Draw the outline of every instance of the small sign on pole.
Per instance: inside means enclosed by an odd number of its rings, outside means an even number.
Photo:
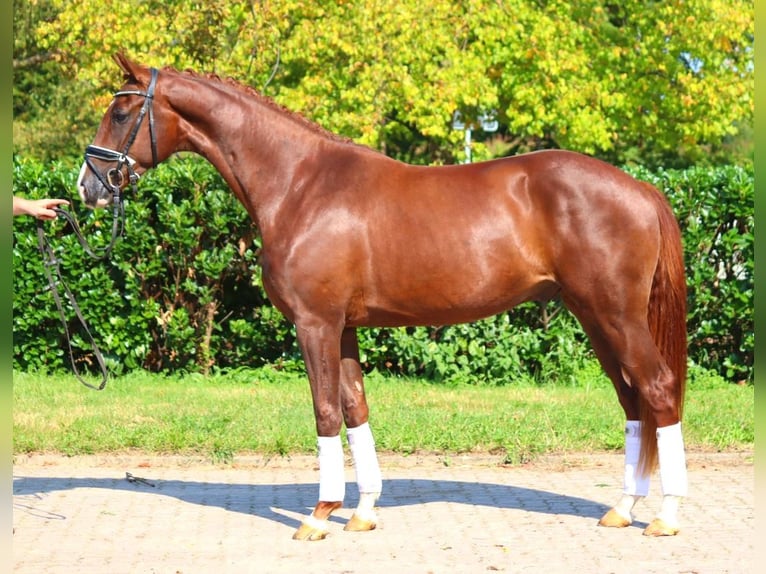
[[[453,113],[452,122],[452,129],[459,131],[464,131],[464,146],[465,158],[464,163],[471,163],[472,131],[479,127],[486,133],[491,133],[498,130],[499,124],[495,116],[496,112],[494,110],[480,114],[475,122],[465,121],[461,112],[457,110]]]

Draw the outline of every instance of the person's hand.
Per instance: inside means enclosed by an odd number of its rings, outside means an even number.
[[[57,214],[53,209],[60,205],[69,205],[68,201],[63,199],[49,198],[34,200],[30,200],[14,196],[13,200],[13,215],[30,215],[42,220],[51,220],[56,218]]]

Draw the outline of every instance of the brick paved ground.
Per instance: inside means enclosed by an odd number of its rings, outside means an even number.
[[[380,526],[373,532],[351,533],[341,530],[357,501],[352,468],[347,467],[347,505],[333,521],[331,535],[322,542],[297,542],[290,539],[302,516],[315,505],[318,488],[313,456],[288,460],[237,459],[232,466],[218,467],[190,459],[127,457],[98,458],[16,457],[13,470],[13,571],[19,574],[62,573],[159,573],[163,574],[230,573],[432,573],[543,572],[747,574],[754,571],[754,473],[751,453],[738,454],[690,454],[690,496],[681,507],[682,529],[678,537],[654,539],[641,536],[642,529],[653,517],[660,503],[658,478],[654,480],[652,494],[637,509],[637,523],[623,530],[599,528],[595,522],[617,498],[621,484],[621,454],[546,459],[524,467],[502,467],[492,458],[383,457],[384,493],[379,503]],[[126,472],[149,479],[155,486],[125,480]]]

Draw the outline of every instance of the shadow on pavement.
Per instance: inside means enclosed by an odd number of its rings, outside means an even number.
[[[288,516],[282,512],[296,513],[302,516],[312,509],[317,499],[319,485],[302,483],[280,484],[244,484],[150,479],[154,487],[142,482],[130,482],[124,478],[70,478],[13,476],[14,510],[35,513],[34,504],[26,504],[39,496],[53,492],[80,489],[107,489],[140,492],[148,496],[171,497],[183,502],[210,507],[218,507],[229,511],[258,516],[294,528],[299,526],[299,519]],[[564,514],[599,519],[609,507],[603,504],[582,498],[537,489],[489,483],[428,479],[397,479],[384,480],[383,494],[377,505],[381,508],[411,506],[440,502],[505,509],[516,509],[532,512],[556,515]],[[359,500],[355,483],[348,483],[345,508],[354,508]],[[335,521],[344,523],[344,519],[333,516]]]

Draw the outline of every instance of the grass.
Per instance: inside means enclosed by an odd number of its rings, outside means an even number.
[[[96,392],[83,387],[71,376],[14,372],[13,403],[13,453],[113,454],[135,451],[157,454],[203,455],[218,463],[231,462],[237,455],[314,453],[316,440],[310,392],[305,376],[263,369],[202,377],[198,375],[171,377],[138,372],[111,379],[104,391]],[[609,382],[598,377],[582,387],[538,386],[446,386],[373,374],[365,381],[378,450],[407,454],[433,452],[447,455],[467,452],[500,454],[509,463],[525,462],[540,455],[621,450],[623,415]],[[754,387],[730,385],[711,377],[692,378],[687,393],[684,423],[686,445],[689,450],[726,451],[754,448]]]

